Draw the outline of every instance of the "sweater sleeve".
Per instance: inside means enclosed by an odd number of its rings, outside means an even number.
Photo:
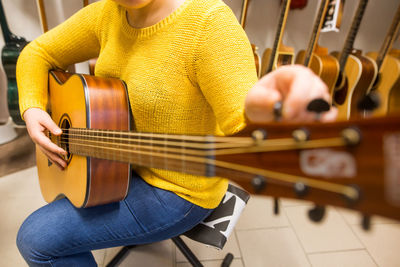
[[[29,108],[33,107],[37,107],[45,110],[48,99],[48,72],[52,69],[66,69],[69,65],[87,60],[98,56],[100,49],[99,30],[100,16],[105,1],[101,1],[92,4],[82,9],[61,24],[44,34],[40,36],[25,47],[18,58],[16,71],[19,94],[19,102],[21,114]]]
[[[199,46],[199,50],[196,61],[196,75],[199,86],[213,110],[220,128],[226,135],[233,134],[243,128],[245,124],[244,111],[244,104],[247,93],[254,85],[257,81],[257,77],[254,58],[251,46],[246,34],[238,22],[236,18],[228,6],[224,5],[211,10],[205,25],[204,34],[200,39]]]

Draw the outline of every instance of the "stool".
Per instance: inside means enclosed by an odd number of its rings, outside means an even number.
[[[228,238],[232,232],[240,216],[250,197],[247,192],[231,184],[229,184],[227,192],[219,205],[207,218],[190,230],[182,234],[193,240],[215,248],[221,250],[224,246]],[[190,249],[179,236],[175,237],[171,238],[174,243],[190,263],[194,267],[201,267],[203,266],[198,259]],[[129,251],[129,250],[137,245],[123,247],[119,253],[105,266],[112,267],[116,266]],[[229,267],[233,259],[233,255],[229,252],[225,257],[221,265],[223,267]]]

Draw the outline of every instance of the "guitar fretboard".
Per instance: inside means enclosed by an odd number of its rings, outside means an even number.
[[[357,10],[350,29],[348,34],[343,48],[339,58],[340,70],[343,73],[348,57],[351,53],[353,49],[354,42],[358,32],[366,7],[368,3],[368,0],[360,0]]]
[[[390,50],[396,37],[399,32],[400,28],[400,4],[399,6],[396,13],[390,28],[387,34],[383,44],[380,50],[377,58],[376,61],[378,68],[378,70],[380,70],[385,57]]]
[[[286,21],[290,6],[291,0],[283,0],[281,4],[282,6],[278,23],[278,26],[274,41],[270,59],[268,63],[268,67],[267,68],[266,73],[268,73],[272,71],[275,59],[278,49],[278,48],[281,43],[283,34],[285,27]]]
[[[303,64],[306,66],[309,66],[312,54],[314,51],[316,44],[318,41],[319,36],[321,29],[323,25],[323,18],[325,17],[327,10],[329,2],[329,0],[325,0],[321,1],[319,9],[314,25],[311,38],[308,46],[304,62]]]

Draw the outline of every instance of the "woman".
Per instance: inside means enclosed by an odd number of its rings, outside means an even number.
[[[65,68],[71,64],[97,57],[96,76],[117,77],[126,82],[136,129],[141,132],[155,132],[181,134],[233,134],[244,127],[247,119],[254,122],[267,122],[273,119],[272,107],[276,101],[283,100],[283,120],[313,120],[314,115],[307,112],[305,106],[314,98],[330,99],[326,87],[311,71],[298,66],[281,68],[257,82],[251,47],[244,32],[229,8],[220,0],[104,0],[92,4],[80,11],[65,22],[29,44],[20,55],[17,67],[17,79],[20,92],[20,107],[30,136],[51,161],[62,169],[67,166],[62,157],[67,152],[51,143],[44,133],[47,129],[57,136],[62,132],[46,112],[48,70],[56,68]],[[136,168],[128,197],[122,202],[85,209],[78,209],[72,206],[67,199],[57,200],[43,207],[28,217],[18,233],[17,244],[22,255],[30,266],[96,266],[91,250],[123,245],[148,243],[170,238],[190,229],[206,217],[220,202],[227,188],[227,179],[196,177],[191,175],[148,168]],[[335,119],[335,110],[323,115],[324,120]]]

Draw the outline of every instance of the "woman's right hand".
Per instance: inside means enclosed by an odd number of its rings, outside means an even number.
[[[43,153],[47,156],[50,161],[58,166],[62,171],[66,166],[67,164],[62,155],[67,155],[66,151],[55,144],[47,137],[46,132],[47,131],[51,132],[54,135],[61,135],[62,131],[54,122],[47,112],[39,108],[29,108],[24,112],[23,116],[26,123],[27,129],[29,134],[32,139],[39,147]]]

